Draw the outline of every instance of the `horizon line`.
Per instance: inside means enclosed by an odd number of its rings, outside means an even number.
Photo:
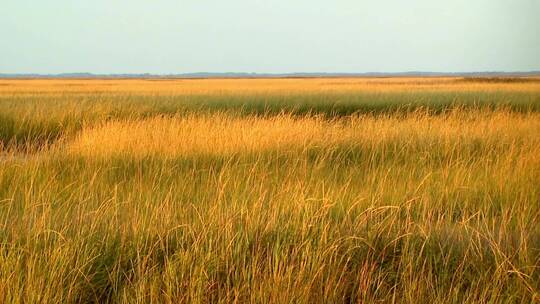
[[[45,73],[0,73],[0,78],[98,78],[195,78],[268,78],[307,77],[338,77],[342,76],[359,77],[380,76],[384,77],[399,76],[430,76],[434,77],[453,76],[489,76],[493,77],[502,76],[540,76],[540,70],[531,70],[527,71],[481,71],[459,72],[441,72],[419,71],[389,72],[291,72],[279,73],[257,72],[196,72],[174,73],[103,73],[81,72]]]

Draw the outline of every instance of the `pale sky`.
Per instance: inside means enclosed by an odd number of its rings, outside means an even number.
[[[382,0],[374,1],[350,0],[147,0],[0,0],[0,73],[56,73],[79,72],[106,73],[144,73],[237,72],[279,73],[294,72],[394,72],[417,71],[452,72],[481,71],[521,71],[540,70],[540,0]]]

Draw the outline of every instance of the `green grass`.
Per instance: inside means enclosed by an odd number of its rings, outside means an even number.
[[[540,96],[530,93],[409,93],[258,96],[149,96],[109,95],[90,97],[0,97],[0,140],[5,146],[5,156],[0,156],[0,303],[77,303],[102,302],[147,303],[265,302],[292,303],[368,303],[372,302],[437,303],[534,303],[540,301],[540,126],[538,119]],[[47,149],[73,137],[82,129],[109,120],[125,121],[185,113],[225,112],[233,119],[254,115],[264,117],[286,112],[301,116],[318,113],[339,124],[350,115],[367,115],[382,120],[395,119],[400,136],[383,142],[374,137],[371,142],[312,147],[299,151],[274,150],[226,155],[194,155],[182,157],[135,157],[127,154],[105,158],[90,158]],[[487,130],[478,136],[450,128],[478,126],[500,113],[506,113],[497,130]],[[442,121],[432,129],[399,122],[421,114]],[[446,133],[456,131],[456,136],[444,137]],[[461,115],[448,114],[457,108]]]

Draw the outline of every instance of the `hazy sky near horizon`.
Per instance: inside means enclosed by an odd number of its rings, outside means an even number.
[[[0,4],[0,73],[62,73],[67,72],[128,73],[245,72],[273,73],[292,72],[378,72],[433,71],[439,72],[540,70],[540,0],[460,0],[446,1],[424,0],[387,0],[371,1],[349,0],[155,0],[102,0],[84,1],[62,0],[3,0]]]

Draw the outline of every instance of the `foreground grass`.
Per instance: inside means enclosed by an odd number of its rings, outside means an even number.
[[[204,107],[188,111],[154,111],[166,101],[141,96],[147,107],[119,107],[111,101],[92,100],[68,109],[64,117],[53,105],[51,112],[33,110],[10,99],[11,109],[3,113],[21,127],[21,116],[44,138],[22,136],[6,141],[0,167],[0,302],[122,302],[126,303],[277,302],[319,303],[352,302],[463,303],[540,302],[540,115],[534,109],[473,107],[448,103],[442,111],[418,107],[405,110],[358,111],[351,115],[320,112],[245,112],[236,108]],[[63,120],[54,136],[37,118],[56,123]],[[527,103],[534,107],[534,94],[528,92]],[[73,104],[60,98],[60,104]]]

